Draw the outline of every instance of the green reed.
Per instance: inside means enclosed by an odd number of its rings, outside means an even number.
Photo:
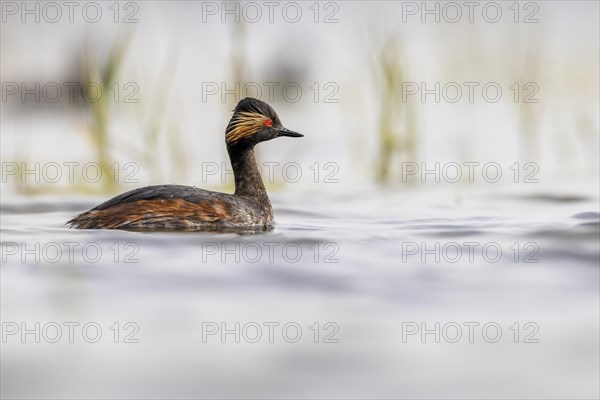
[[[89,39],[86,43],[82,65],[83,80],[87,83],[92,82],[99,84],[101,94],[96,102],[85,102],[90,114],[87,130],[89,134],[98,164],[102,173],[102,183],[104,191],[111,191],[115,189],[116,183],[109,168],[112,163],[110,153],[110,141],[109,126],[113,109],[109,94],[117,78],[130,42],[130,36],[118,36],[112,45],[105,63],[99,62],[96,55],[93,51]]]
[[[375,51],[371,71],[377,86],[379,99],[378,120],[378,146],[376,179],[381,183],[388,183],[393,176],[393,165],[397,159],[415,160],[418,142],[416,112],[415,108],[410,103],[402,101],[402,83],[408,75],[406,62],[402,55],[400,42],[395,35],[389,35]]]

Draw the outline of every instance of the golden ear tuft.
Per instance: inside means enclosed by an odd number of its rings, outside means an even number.
[[[262,129],[265,123],[266,117],[259,113],[247,112],[242,112],[234,115],[230,123],[230,127],[226,135],[226,143],[233,143],[241,139],[249,137],[255,134]]]

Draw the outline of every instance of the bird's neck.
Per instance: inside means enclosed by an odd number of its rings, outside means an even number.
[[[238,147],[228,147],[228,151],[234,175],[235,183],[235,195],[247,197],[263,202],[270,204],[268,197],[255,156],[254,151],[252,147],[236,148]]]

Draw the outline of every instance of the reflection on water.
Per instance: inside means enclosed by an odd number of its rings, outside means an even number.
[[[599,227],[598,197],[590,196],[557,197],[543,192],[534,196],[485,194],[450,205],[427,194],[364,192],[357,194],[273,194],[277,225],[274,231],[257,234],[178,232],[79,231],[66,229],[63,222],[98,202],[51,199],[43,201],[5,201],[2,205],[2,321],[35,331],[35,322],[40,322],[40,344],[33,333],[8,335],[2,346],[2,395],[30,397],[396,397],[598,397]],[[51,344],[55,334],[53,322],[62,326],[62,338]],[[71,344],[65,323],[76,323]],[[87,343],[93,337],[98,326],[102,337],[95,343]],[[85,337],[79,328],[94,322]],[[461,327],[461,337],[456,340],[455,326]],[[496,341],[495,328],[502,329]]]

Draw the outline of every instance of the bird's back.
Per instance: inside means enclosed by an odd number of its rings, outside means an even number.
[[[250,226],[269,228],[272,224],[273,217],[270,205],[263,205],[253,199],[222,193],[205,190],[190,186],[174,185],[157,185],[140,188],[121,194],[74,218],[67,223],[74,228],[89,229],[220,229],[225,227]]]

